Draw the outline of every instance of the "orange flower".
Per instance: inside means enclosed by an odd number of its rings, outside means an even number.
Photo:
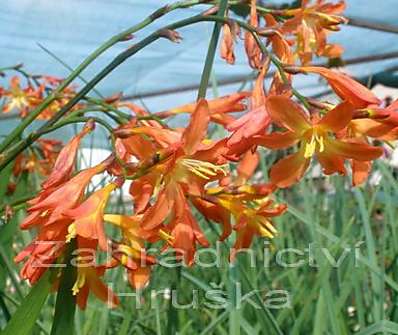
[[[347,22],[346,19],[339,15],[345,8],[345,2],[341,1],[335,4],[325,3],[323,0],[317,1],[315,5],[310,5],[310,0],[303,0],[301,8],[295,9],[290,9],[282,11],[282,15],[294,16],[284,23],[281,29],[285,33],[293,33],[296,37],[297,44],[296,51],[302,63],[305,64],[309,63],[312,59],[313,54],[334,58],[339,57],[344,49],[340,46],[327,43],[327,32],[339,30],[339,24]]]
[[[136,289],[143,289],[147,284],[150,278],[151,266],[156,263],[155,258],[146,254],[144,240],[155,241],[159,239],[158,233],[155,231],[149,231],[143,230],[140,226],[140,216],[129,216],[113,214],[106,214],[104,217],[104,221],[108,222],[121,229],[123,237],[122,243],[112,243],[112,255],[116,263],[109,265],[113,267],[117,264],[122,264],[127,270],[128,279],[132,287]]]
[[[90,239],[98,241],[99,247],[104,250],[107,250],[108,246],[104,228],[104,223],[103,219],[105,207],[112,191],[119,187],[123,184],[123,180],[119,179],[109,184],[95,192],[91,195],[82,203],[77,207],[69,210],[64,214],[74,221],[68,228],[68,232],[67,241],[69,241],[76,236],[80,236],[86,239]]]
[[[222,224],[224,230],[219,240],[223,240],[231,234],[232,229],[230,221],[231,214],[234,217],[236,224],[233,228],[237,233],[237,238],[231,256],[232,260],[235,256],[236,251],[250,246],[252,240],[255,235],[271,238],[276,234],[276,229],[274,228],[270,217],[282,214],[286,210],[286,205],[275,205],[269,197],[275,188],[272,184],[257,184],[251,185],[247,183],[248,179],[254,174],[259,162],[258,154],[248,151],[244,156],[237,168],[237,176],[225,178],[220,182],[220,187],[206,188],[206,194],[201,197],[192,198],[192,202],[201,213],[208,219],[216,222]]]
[[[67,227],[71,221],[64,219],[60,222],[44,225],[45,219],[40,217],[42,225],[38,226],[39,231],[35,239],[14,258],[15,263],[19,263],[26,259],[26,261],[20,271],[21,278],[28,280],[32,285],[38,281],[44,273],[52,264],[56,263],[57,258],[63,253],[65,244],[65,236],[67,232]],[[35,219],[32,214],[24,221]]]
[[[13,168],[13,176],[16,177],[20,176],[24,172],[30,173],[37,172],[43,176],[47,176],[51,173],[51,169],[60,151],[61,145],[62,147],[62,142],[56,140],[46,139],[39,139],[33,146],[33,150],[27,152],[23,152],[17,156]]]
[[[96,240],[89,240],[79,237],[77,239],[77,250],[78,252],[76,256],[77,264],[76,263],[77,271],[77,275],[76,280],[72,288],[72,292],[76,297],[76,303],[83,311],[86,307],[88,298],[90,292],[94,293],[95,296],[104,302],[107,303],[110,308],[116,307],[119,303],[118,297],[99,279],[104,275],[106,268],[105,266],[98,266],[95,261],[95,257],[91,250],[95,250],[96,246]]]
[[[144,134],[153,138],[162,149],[159,150],[159,157],[164,157],[147,173],[145,183],[149,184],[144,207],[148,204],[149,194],[153,192],[156,185],[159,190],[156,202],[146,210],[141,223],[142,227],[146,230],[160,229],[165,219],[169,217],[170,221],[166,229],[170,234],[170,243],[176,250],[180,258],[184,257],[187,264],[192,264],[196,241],[197,243],[208,245],[191,213],[184,194],[200,194],[205,184],[210,181],[219,179],[226,174],[222,165],[227,161],[220,153],[224,147],[226,152],[225,142],[221,141],[209,144],[203,143],[207,133],[208,124],[210,119],[208,104],[205,100],[200,100],[197,105],[189,124],[182,134],[166,129],[147,127],[132,128],[129,133],[136,134]]]
[[[89,121],[84,127],[82,131],[70,140],[64,147],[59,154],[53,168],[51,173],[47,179],[43,184],[42,182],[42,188],[45,189],[58,186],[64,182],[69,179],[75,165],[77,150],[83,137],[93,130],[95,126],[94,121]]]
[[[369,137],[371,137],[387,141],[392,140],[396,140],[398,137],[398,99],[386,108],[382,108],[370,106],[363,110],[357,110],[353,113],[358,117],[352,120],[344,131],[339,133],[339,138],[346,139],[353,142],[363,143],[367,144],[369,141]],[[353,180],[353,186],[357,186],[366,181],[372,166],[372,162],[368,161],[359,161],[354,159],[350,161],[352,170]]]
[[[342,100],[350,102],[354,107],[358,109],[365,108],[370,105],[379,105],[380,101],[371,91],[362,85],[345,74],[340,72],[336,72],[332,70],[321,67],[310,66],[306,67],[302,67],[298,70],[307,73],[316,73],[324,77],[335,92]]]
[[[277,232],[271,220],[272,217],[280,215],[287,209],[286,205],[282,204],[277,205],[268,197],[274,188],[272,186],[260,184],[261,185],[243,185],[234,189],[230,189],[229,187],[208,189],[205,197],[195,204],[200,204],[198,208],[202,213],[207,218],[223,224],[224,230],[220,240],[226,239],[231,232],[231,228],[229,220],[231,214],[234,218],[236,223],[233,229],[237,232],[237,237],[231,255],[231,259],[233,260],[238,250],[250,247],[253,237],[258,236],[269,238],[273,238]]]
[[[272,96],[267,99],[267,109],[275,123],[288,129],[284,132],[278,132],[267,135],[259,136],[255,139],[255,143],[273,149],[290,147],[299,141],[300,146],[298,151],[278,161],[270,170],[271,181],[277,186],[282,188],[290,186],[302,178],[309,165],[312,156],[316,155],[326,174],[336,173],[345,174],[344,159],[354,159],[360,161],[371,161],[383,154],[383,149],[362,143],[358,143],[338,140],[332,135],[347,127],[352,118],[353,106],[348,102],[344,102],[328,112],[319,120],[310,120],[300,106],[284,96]]]
[[[20,82],[20,78],[16,76],[11,78],[9,90],[5,90],[2,95],[7,98],[5,105],[3,107],[3,112],[7,113],[15,109],[21,112],[26,110],[30,108],[38,99],[37,92],[35,92],[33,88],[29,85],[26,89],[21,88]]]
[[[365,114],[368,114],[368,118],[357,118],[351,122],[351,132],[357,134],[361,136],[367,136],[387,141],[395,140],[398,139],[398,100],[395,100],[392,104],[385,108],[382,108],[370,106],[364,110]],[[362,111],[357,111],[361,113]]]
[[[112,155],[106,160],[98,165],[80,172],[67,182],[54,189],[43,190],[38,196],[29,202],[32,206],[27,211],[32,214],[20,224],[24,229],[41,223],[44,218],[47,225],[54,222],[64,217],[67,211],[77,206],[81,200],[85,189],[93,176],[104,171],[114,159]],[[33,214],[34,219],[30,218]]]

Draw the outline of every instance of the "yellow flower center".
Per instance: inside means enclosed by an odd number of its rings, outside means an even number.
[[[316,151],[323,152],[325,148],[324,143],[324,138],[321,134],[320,136],[316,131],[314,131],[311,136],[311,140],[305,144],[305,149],[304,156],[305,158],[309,158],[313,156]]]

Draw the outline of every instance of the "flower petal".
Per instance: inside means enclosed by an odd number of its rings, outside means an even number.
[[[192,116],[189,124],[185,130],[183,134],[181,139],[185,153],[190,155],[196,152],[202,141],[205,137],[207,132],[208,125],[210,120],[208,103],[205,99],[201,99],[197,104],[196,108]]]
[[[344,73],[338,72],[322,67],[309,66],[300,68],[305,72],[309,72],[316,73],[324,77],[328,81],[330,85],[336,93],[341,99],[346,100],[353,104],[357,108],[364,108],[371,104],[379,104],[380,100],[367,88],[361,84]]]
[[[352,178],[353,186],[357,186],[363,183],[367,179],[370,172],[372,166],[372,162],[368,161],[361,161],[353,160],[351,161],[352,173]]]
[[[170,212],[173,206],[174,201],[172,199],[168,199],[166,192],[161,192],[158,197],[156,203],[146,211],[144,216],[141,222],[141,227],[146,230],[152,229],[162,224]]]
[[[308,118],[300,106],[285,96],[269,96],[266,101],[266,108],[271,117],[273,121],[291,131],[301,133],[307,129],[311,127]]]
[[[299,181],[302,177],[307,169],[310,162],[310,159],[305,158],[302,150],[299,151],[284,158],[280,160],[275,164],[271,167],[270,174],[271,182],[281,188],[286,188]]]
[[[278,149],[287,148],[294,145],[298,140],[298,137],[296,133],[289,131],[285,131],[287,132],[276,132],[269,134],[257,136],[254,139],[254,143],[257,145],[263,146],[267,148],[274,149]]]
[[[354,107],[350,102],[346,101],[341,103],[331,110],[320,120],[318,124],[328,130],[333,132],[337,132],[343,129],[348,125],[351,120],[353,115]]]
[[[326,175],[330,175],[336,173],[340,173],[338,174],[344,175],[346,174],[346,170],[344,164],[344,159],[338,155],[332,154],[326,151],[322,152],[317,152],[317,157],[319,162],[323,168],[323,173]]]
[[[238,176],[239,178],[242,182],[243,183],[251,177],[254,173],[258,165],[259,161],[259,155],[257,152],[253,152],[249,151],[244,154],[242,159],[238,165],[237,168]]]
[[[133,288],[137,290],[142,289],[148,284],[150,277],[151,270],[150,267],[140,267],[136,269],[128,271],[128,279],[130,284]]]
[[[377,147],[362,143],[346,142],[338,140],[328,140],[329,143],[327,145],[330,151],[345,158],[351,158],[360,161],[368,161],[373,160],[379,157],[383,154],[383,148]]]

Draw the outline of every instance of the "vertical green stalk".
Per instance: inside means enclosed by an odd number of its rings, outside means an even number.
[[[168,309],[168,316],[166,334],[168,335],[172,335],[177,334],[179,327],[178,311],[175,307],[174,305],[174,301],[173,292],[176,292],[176,296],[178,296],[178,292],[177,292],[179,281],[180,283],[181,277],[181,268],[180,266],[176,268],[176,270],[174,280],[171,286],[170,290],[171,290],[170,294],[171,296],[170,297]]]
[[[216,22],[214,25],[212,36],[210,41],[208,49],[200,84],[198,92],[198,100],[206,97],[206,93],[213,65],[216,51],[220,34],[222,23]],[[228,3],[228,0],[220,0],[219,9],[217,15],[219,17],[224,17],[225,15]]]
[[[65,258],[66,267],[64,269],[60,281],[55,308],[54,318],[51,333],[51,335],[64,335],[66,334],[71,335],[75,334],[74,323],[74,317],[76,306],[75,296],[72,293],[72,288],[76,280],[76,267],[71,264],[72,257],[77,243],[74,240],[69,243]]]

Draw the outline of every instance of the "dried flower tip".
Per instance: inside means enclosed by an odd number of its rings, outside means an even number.
[[[86,123],[83,128],[82,133],[85,135],[89,133],[95,129],[95,123],[94,119],[89,119]]]
[[[159,33],[161,37],[166,38],[175,43],[179,43],[182,39],[181,35],[176,31],[174,30],[166,29],[162,29]]]
[[[218,10],[219,10],[219,6],[217,5],[215,6],[214,6],[208,9],[201,13],[203,14],[200,15],[207,16],[217,14]]]
[[[123,97],[123,93],[122,92],[118,92],[120,93],[117,93],[105,98],[104,101],[105,102],[108,104],[110,104],[114,103],[118,101]]]

